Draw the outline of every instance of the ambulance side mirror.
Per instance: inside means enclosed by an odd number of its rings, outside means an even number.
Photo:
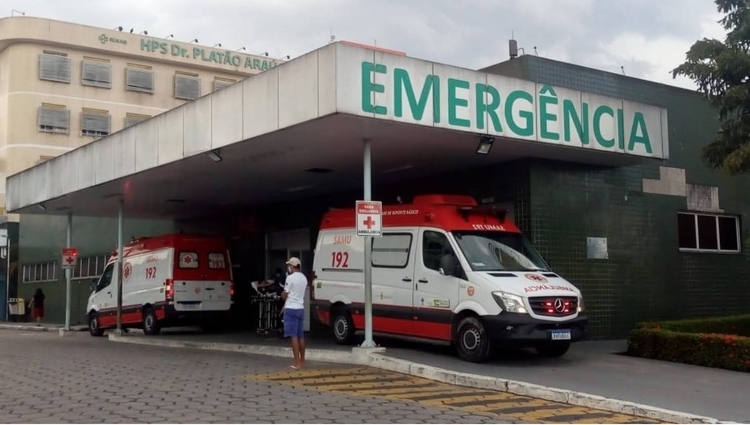
[[[98,279],[93,279],[90,283],[90,292],[92,292],[93,293],[95,291],[98,284]]]
[[[441,265],[439,270],[441,275],[452,276],[458,277],[460,275],[459,266],[460,266],[454,254],[446,254],[441,257]]]

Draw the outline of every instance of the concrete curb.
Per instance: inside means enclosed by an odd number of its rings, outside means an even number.
[[[152,339],[144,337],[108,334],[109,341],[146,345],[176,348],[192,348],[196,349],[272,356],[287,358],[293,358],[292,348],[286,347],[266,346],[242,344],[169,340]],[[341,351],[314,349],[307,348],[306,355],[307,360],[323,362],[353,364],[353,359],[352,352],[348,351]]]
[[[4,324],[0,324],[0,330],[14,330],[23,331],[46,332],[58,332],[64,328],[61,326],[45,326],[25,325],[21,325],[2,323]],[[88,330],[88,327],[84,326],[71,326],[71,332],[79,332]]]
[[[319,349],[307,349],[306,356],[308,360],[322,362],[368,366],[445,383],[480,389],[484,389],[504,392],[611,412],[624,414],[678,424],[730,424],[734,422],[681,412],[574,391],[543,386],[525,382],[458,372],[386,356],[384,348],[364,349],[357,347],[350,351],[343,351]],[[177,348],[186,348],[265,355],[292,358],[291,348],[242,344],[214,343],[155,339],[109,334],[109,341],[117,342]]]

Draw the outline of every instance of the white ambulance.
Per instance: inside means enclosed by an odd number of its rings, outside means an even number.
[[[222,238],[212,236],[174,234],[138,239],[123,247],[123,273],[122,328],[140,328],[148,335],[156,335],[163,327],[187,325],[201,325],[212,328],[219,320],[228,317],[232,303],[233,289],[232,273],[227,246]],[[114,252],[100,277],[92,283],[92,290],[88,302],[89,332],[94,336],[101,336],[105,329],[116,328],[117,294],[117,252]]]
[[[533,348],[543,356],[563,356],[571,343],[585,338],[587,319],[583,314],[583,298],[578,289],[551,270],[543,258],[512,222],[506,220],[504,211],[478,205],[473,198],[459,195],[424,195],[415,197],[411,205],[383,206],[383,235],[372,239],[373,333],[382,335],[453,344],[462,359],[479,363],[490,357],[494,348],[510,345]],[[355,334],[364,330],[364,238],[356,236],[355,209],[329,211],[323,218],[315,252],[312,303],[316,319],[331,327],[336,341],[342,344],[352,343]]]

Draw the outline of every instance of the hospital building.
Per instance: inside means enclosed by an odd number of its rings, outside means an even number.
[[[556,272],[584,292],[591,338],[623,338],[637,321],[735,314],[750,311],[749,177],[731,177],[705,166],[700,149],[714,139],[719,128],[716,111],[694,91],[530,55],[515,56],[477,70],[410,57],[401,53],[336,42],[286,62],[122,31],[19,16],[0,20],[0,170],[3,174],[7,235],[10,242],[5,297],[29,297],[38,286],[47,293],[49,321],[63,322],[65,281],[60,265],[60,250],[66,243],[67,214],[73,216],[73,244],[81,252],[73,283],[73,322],[85,325],[90,280],[101,272],[105,259],[116,247],[118,214],[122,205],[125,239],[182,231],[222,235],[229,244],[238,295],[246,282],[266,278],[290,256],[298,256],[309,269],[323,213],[333,208],[351,208],[362,196],[363,140],[370,141],[374,199],[387,203],[409,202],[415,195],[441,193],[470,195],[483,205],[502,206]]]

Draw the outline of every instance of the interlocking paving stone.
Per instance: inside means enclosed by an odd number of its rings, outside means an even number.
[[[482,413],[458,412],[448,407],[422,405],[406,400],[388,400],[378,396],[344,394],[330,391],[313,391],[243,378],[250,374],[278,373],[288,371],[289,359],[244,354],[109,343],[105,338],[94,338],[83,332],[61,339],[56,333],[41,332],[30,335],[14,331],[0,330],[0,415],[0,423],[252,423],[385,423],[512,423],[516,421]],[[311,362],[307,367],[334,373],[342,366]]]

